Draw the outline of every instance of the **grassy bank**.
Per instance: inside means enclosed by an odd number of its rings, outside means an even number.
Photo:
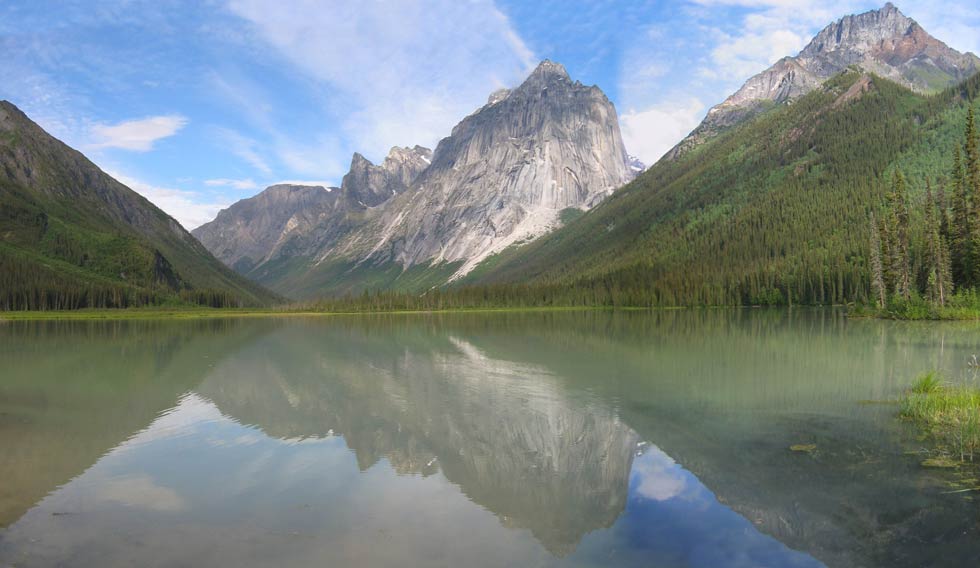
[[[918,425],[936,445],[937,457],[931,459],[936,463],[974,461],[975,456],[980,457],[980,387],[969,385],[954,385],[947,382],[936,371],[921,375],[905,394],[901,402],[901,417]]]
[[[913,295],[909,300],[891,298],[885,307],[862,305],[850,306],[847,313],[851,317],[869,317],[887,319],[919,321],[927,321],[980,320],[980,295],[975,289],[968,289],[957,293],[947,299],[945,303],[941,305],[927,300],[917,295]]]

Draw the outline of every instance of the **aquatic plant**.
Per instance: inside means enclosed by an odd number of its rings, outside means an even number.
[[[943,383],[938,373],[934,371],[921,374],[911,388],[912,393],[925,394],[932,393],[941,388]]]
[[[920,376],[906,393],[902,400],[900,416],[922,427],[928,436],[936,442],[938,452],[963,461],[973,461],[974,455],[980,453],[980,388],[971,385],[953,384],[943,380],[937,372],[929,372]]]

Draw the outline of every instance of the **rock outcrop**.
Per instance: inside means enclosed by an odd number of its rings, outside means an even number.
[[[418,178],[411,194],[392,201],[366,231],[353,235],[349,250],[373,263],[393,262],[407,268],[418,264],[462,263],[455,276],[464,275],[486,258],[510,245],[538,237],[559,225],[559,213],[567,208],[588,209],[635,176],[621,138],[616,110],[599,88],[571,80],[563,66],[544,60],[519,88],[494,92],[486,105],[465,119],[436,147],[431,164]]]
[[[194,230],[193,234],[218,258],[241,273],[253,277],[259,277],[258,272],[267,263],[312,256],[323,250],[328,250],[357,227],[364,212],[407,190],[420,172],[428,166],[432,153],[429,149],[416,146],[412,148],[393,148],[382,164],[376,166],[360,154],[354,153],[349,172],[344,177],[340,188],[283,184],[271,186],[252,198],[244,199],[221,211],[214,220]]]

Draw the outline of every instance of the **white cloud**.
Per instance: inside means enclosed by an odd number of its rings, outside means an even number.
[[[184,228],[191,230],[213,219],[221,209],[228,207],[230,203],[223,201],[212,201],[208,200],[198,192],[180,189],[169,188],[156,186],[118,172],[106,170],[107,174],[145,197],[155,205],[176,219]]]
[[[720,34],[721,40],[711,53],[711,61],[713,65],[702,69],[702,75],[726,81],[743,82],[753,75],[767,68],[783,57],[797,54],[806,44],[810,37],[782,28],[764,29],[735,36]]]
[[[167,115],[127,121],[112,125],[102,123],[96,124],[91,128],[92,143],[89,145],[94,148],[117,148],[135,151],[144,152],[151,150],[156,141],[172,136],[187,124],[188,120],[184,117],[179,115]]]
[[[665,501],[679,497],[696,488],[688,486],[687,479],[683,470],[674,460],[655,446],[650,446],[640,459],[634,463],[632,474],[640,479],[635,492],[648,499],[658,501]]]
[[[217,179],[211,179],[204,181],[205,185],[213,187],[231,187],[240,190],[258,189],[258,184],[250,178],[246,179],[235,179],[219,178]]]
[[[653,164],[697,126],[705,114],[705,105],[697,97],[665,102],[640,110],[631,110],[620,115],[620,123],[625,146],[630,153],[637,156],[647,165]]]
[[[226,149],[246,162],[260,172],[266,175],[272,175],[272,169],[263,156],[261,152],[259,143],[255,140],[245,136],[231,129],[219,127],[215,129],[216,136]]]
[[[421,144],[431,146],[450,131],[456,122],[483,104],[490,92],[502,86],[512,86],[534,65],[534,57],[503,14],[488,0],[461,2],[450,0],[389,2],[380,0],[332,4],[328,10],[316,0],[297,1],[285,10],[278,0],[231,0],[228,9],[251,24],[258,38],[271,46],[302,73],[321,85],[329,94],[331,110],[342,122],[342,133],[351,146],[372,158],[382,158],[393,145]]]
[[[174,489],[160,485],[149,476],[144,474],[109,478],[104,480],[96,486],[94,493],[96,499],[120,504],[131,507],[157,511],[171,512],[184,510],[188,506],[186,500],[178,493]]]

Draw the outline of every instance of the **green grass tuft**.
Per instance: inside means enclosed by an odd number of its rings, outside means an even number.
[[[938,373],[932,372],[920,376],[902,399],[900,416],[917,424],[936,442],[938,453],[963,461],[973,461],[975,454],[980,453],[980,388],[970,385],[953,385],[942,380]]]
[[[929,394],[937,392],[938,390],[942,388],[943,383],[937,372],[931,371],[921,375],[916,381],[911,388],[911,392],[919,394]]]

